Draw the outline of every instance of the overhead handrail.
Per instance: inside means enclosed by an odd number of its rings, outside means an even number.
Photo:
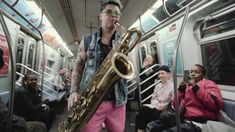
[[[28,67],[25,65],[21,63],[16,63],[16,66],[21,66],[27,69],[28,70],[29,70],[35,74],[38,74],[36,75],[40,76],[42,75],[38,72],[37,72],[33,69],[29,67]]]
[[[141,76],[147,72],[151,69],[161,65],[158,64],[155,64],[153,65],[147,69],[146,69],[142,72],[138,75]]]
[[[145,83],[157,75],[158,75],[158,72],[155,73],[144,80],[140,82],[140,86],[141,85]]]
[[[177,132],[181,132],[180,124],[180,120],[179,105],[178,95],[177,82],[177,57],[182,36],[184,28],[186,24],[188,16],[190,10],[190,6],[188,5],[185,11],[185,13],[181,28],[180,29],[176,44],[176,48],[175,50],[172,58],[173,62],[172,66],[173,68],[173,76],[174,90],[176,104],[175,102],[176,117],[177,131]]]
[[[9,51],[11,72],[10,81],[10,94],[9,107],[9,111],[8,115],[9,119],[7,122],[7,131],[9,131],[10,132],[11,130],[13,114],[13,105],[14,101],[15,85],[15,76],[16,66],[14,65],[16,61],[15,62],[15,57],[12,46],[13,44],[12,40],[11,39],[10,34],[5,21],[2,14],[2,12],[0,9],[0,21],[2,25],[3,30],[5,34],[8,46]]]
[[[137,81],[134,82],[130,84],[129,84],[127,88],[130,88],[136,84],[137,84]]]
[[[152,87],[161,82],[160,80],[159,80],[155,82],[140,92],[142,95],[144,93]]]
[[[159,79],[158,81],[157,81],[151,85],[146,88],[145,90],[141,91],[141,94],[145,93],[147,91],[151,88],[161,82]],[[142,100],[141,99],[141,103],[143,103],[148,99],[153,96],[152,95],[151,93],[151,95],[147,97]],[[156,87],[154,87],[154,88],[155,88]]]

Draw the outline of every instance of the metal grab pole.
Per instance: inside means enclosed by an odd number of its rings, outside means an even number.
[[[10,93],[9,104],[8,108],[9,106],[9,111],[8,116],[9,120],[7,122],[7,131],[10,132],[11,132],[12,121],[13,115],[13,105],[14,101],[15,85],[16,68],[15,61],[15,57],[12,46],[13,46],[13,44],[10,36],[9,29],[8,31],[7,26],[2,14],[2,12],[0,9],[0,21],[2,25],[4,33],[5,33],[6,38],[8,46],[10,58],[11,67],[10,86],[9,84],[10,88]]]
[[[188,16],[190,8],[191,7],[187,6],[184,17],[182,25],[180,29],[179,35],[178,36],[176,44],[176,48],[174,52],[172,60],[173,60],[173,74],[174,90],[175,98],[176,104],[175,102],[176,118],[177,132],[181,132],[180,124],[180,120],[179,105],[178,95],[177,82],[177,57],[179,49],[179,47],[181,40],[183,32]]]

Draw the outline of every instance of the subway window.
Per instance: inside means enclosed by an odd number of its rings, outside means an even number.
[[[190,3],[191,2],[194,0],[165,0],[165,4],[167,12],[171,15],[172,15],[179,10]]]
[[[147,55],[147,51],[145,46],[141,46],[140,51],[140,57],[141,67],[142,67],[144,59],[145,59]]]
[[[233,38],[227,39],[202,45],[201,47],[202,51],[202,56],[203,64],[205,67],[207,71],[207,77],[212,80],[216,82],[217,84],[226,85],[230,85],[235,86],[235,52],[234,54],[235,48],[235,37]]]
[[[29,45],[28,54],[28,61],[27,66],[31,68],[33,68],[33,64],[35,55],[35,47],[34,43],[30,43]]]
[[[23,53],[24,49],[25,41],[23,37],[19,37],[18,39],[17,46],[16,59],[16,63],[23,63],[22,57],[23,59]],[[20,73],[21,73],[21,66],[16,65],[18,66],[16,66],[16,71]],[[18,80],[20,76],[17,74],[16,76],[16,80]]]
[[[205,38],[210,37],[214,35],[216,35],[226,32],[231,31],[235,29],[235,20],[234,15],[235,17],[235,11],[228,13],[225,15],[223,15],[214,19],[208,20],[203,23],[200,27],[200,34],[201,38]]]
[[[157,43],[154,41],[150,43],[150,50],[152,55],[154,55],[155,61],[156,63],[160,63],[159,62],[158,60],[159,60],[157,52]]]

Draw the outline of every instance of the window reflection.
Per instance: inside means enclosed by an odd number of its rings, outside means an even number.
[[[16,63],[22,63],[23,53],[23,52],[25,41],[22,37],[19,37],[18,40],[17,48],[16,59]],[[21,73],[21,66],[16,66],[16,71],[20,73]],[[17,74],[16,79],[17,80],[18,80],[20,76]]]
[[[208,78],[214,81],[219,84],[235,86],[235,55],[234,50],[235,52],[235,47],[234,42],[235,44],[235,38],[229,38],[231,39],[223,40],[206,44],[201,46],[202,50],[202,53],[203,65],[206,67],[207,71]]]
[[[166,0],[165,5],[166,5],[166,9],[168,12],[168,13],[172,15],[174,13],[180,9],[177,5],[178,0]]]
[[[154,55],[155,61],[157,63],[159,63],[158,59],[157,48],[157,43],[154,41],[150,43],[151,56],[152,55]]]
[[[142,67],[144,59],[145,59],[147,54],[146,47],[142,46],[140,50],[141,54],[140,58],[141,57],[140,59],[141,63],[141,67]]]
[[[209,20],[202,24],[200,27],[201,38],[204,38],[209,37],[214,35],[219,34],[230,31],[235,29],[235,20],[234,15],[235,17],[235,11],[232,12],[222,16],[215,19]]]
[[[180,9],[186,6],[187,5],[192,1],[194,0],[165,0],[165,4],[167,12],[171,15],[178,11]]]
[[[167,18],[167,14],[165,13],[163,9],[163,5],[161,6],[154,11],[152,15],[155,17],[156,17],[157,20],[162,21],[166,19]]]
[[[31,68],[33,68],[33,62],[34,58],[35,54],[34,56],[35,51],[34,53],[35,49],[35,45],[31,43],[29,46],[28,53],[28,61],[27,66]]]

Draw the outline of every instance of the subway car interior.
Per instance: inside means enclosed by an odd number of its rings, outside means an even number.
[[[96,73],[97,78],[93,77],[87,85],[89,88],[84,95],[83,101],[77,104],[76,109],[80,109],[79,112],[68,111],[68,99],[73,92],[71,89],[74,69],[78,69],[76,64],[77,56],[81,51],[80,44],[86,41],[84,36],[95,32],[102,26],[100,14],[104,12],[100,11],[101,6],[104,2],[110,0],[0,0],[0,48],[1,62],[3,65],[0,70],[0,99],[7,107],[7,120],[5,124],[5,131],[13,131],[14,119],[14,114],[21,116],[17,111],[16,106],[25,106],[27,101],[20,101],[18,97],[19,92],[22,87],[30,87],[26,80],[29,79],[28,74],[36,77],[30,81],[35,82],[35,86],[38,91],[39,102],[45,102],[55,111],[55,115],[47,132],[69,132],[69,129],[61,129],[63,122],[69,122],[74,129],[71,131],[80,131],[80,129],[74,130],[76,128],[84,127],[104,99],[104,96],[100,95],[97,99],[93,96],[101,91],[104,95],[110,91],[107,86],[111,87],[117,79],[124,78],[127,84],[127,99],[125,115],[125,132],[137,132],[135,120],[139,110],[151,102],[155,86],[162,82],[159,76],[158,68],[165,64],[170,69],[170,78],[174,87],[174,96],[177,101],[178,95],[177,89],[182,80],[188,80],[192,65],[199,64],[205,68],[205,78],[213,81],[218,87],[221,92],[223,104],[219,114],[219,121],[231,127],[235,130],[235,23],[235,0],[120,0],[122,7],[119,12],[108,12],[112,14],[120,15],[120,19],[115,22],[118,26],[116,32],[120,34],[120,40],[116,44],[127,44],[119,47],[115,46],[110,52],[118,56],[116,60],[107,56],[101,64],[110,66],[108,70],[99,68]],[[145,59],[150,55],[153,59],[153,64],[145,68]],[[176,116],[176,121],[177,131],[181,131],[179,127],[179,113]],[[102,125],[102,132],[109,132],[104,121]],[[130,72],[131,77],[122,75]],[[176,103],[176,113],[180,107]],[[2,110],[0,110],[0,118],[2,118]],[[82,122],[80,116],[85,118]],[[84,72],[83,77],[88,75]],[[0,128],[1,124],[2,119],[0,119]],[[74,123],[70,123],[71,119]],[[85,68],[90,67],[86,65]]]

